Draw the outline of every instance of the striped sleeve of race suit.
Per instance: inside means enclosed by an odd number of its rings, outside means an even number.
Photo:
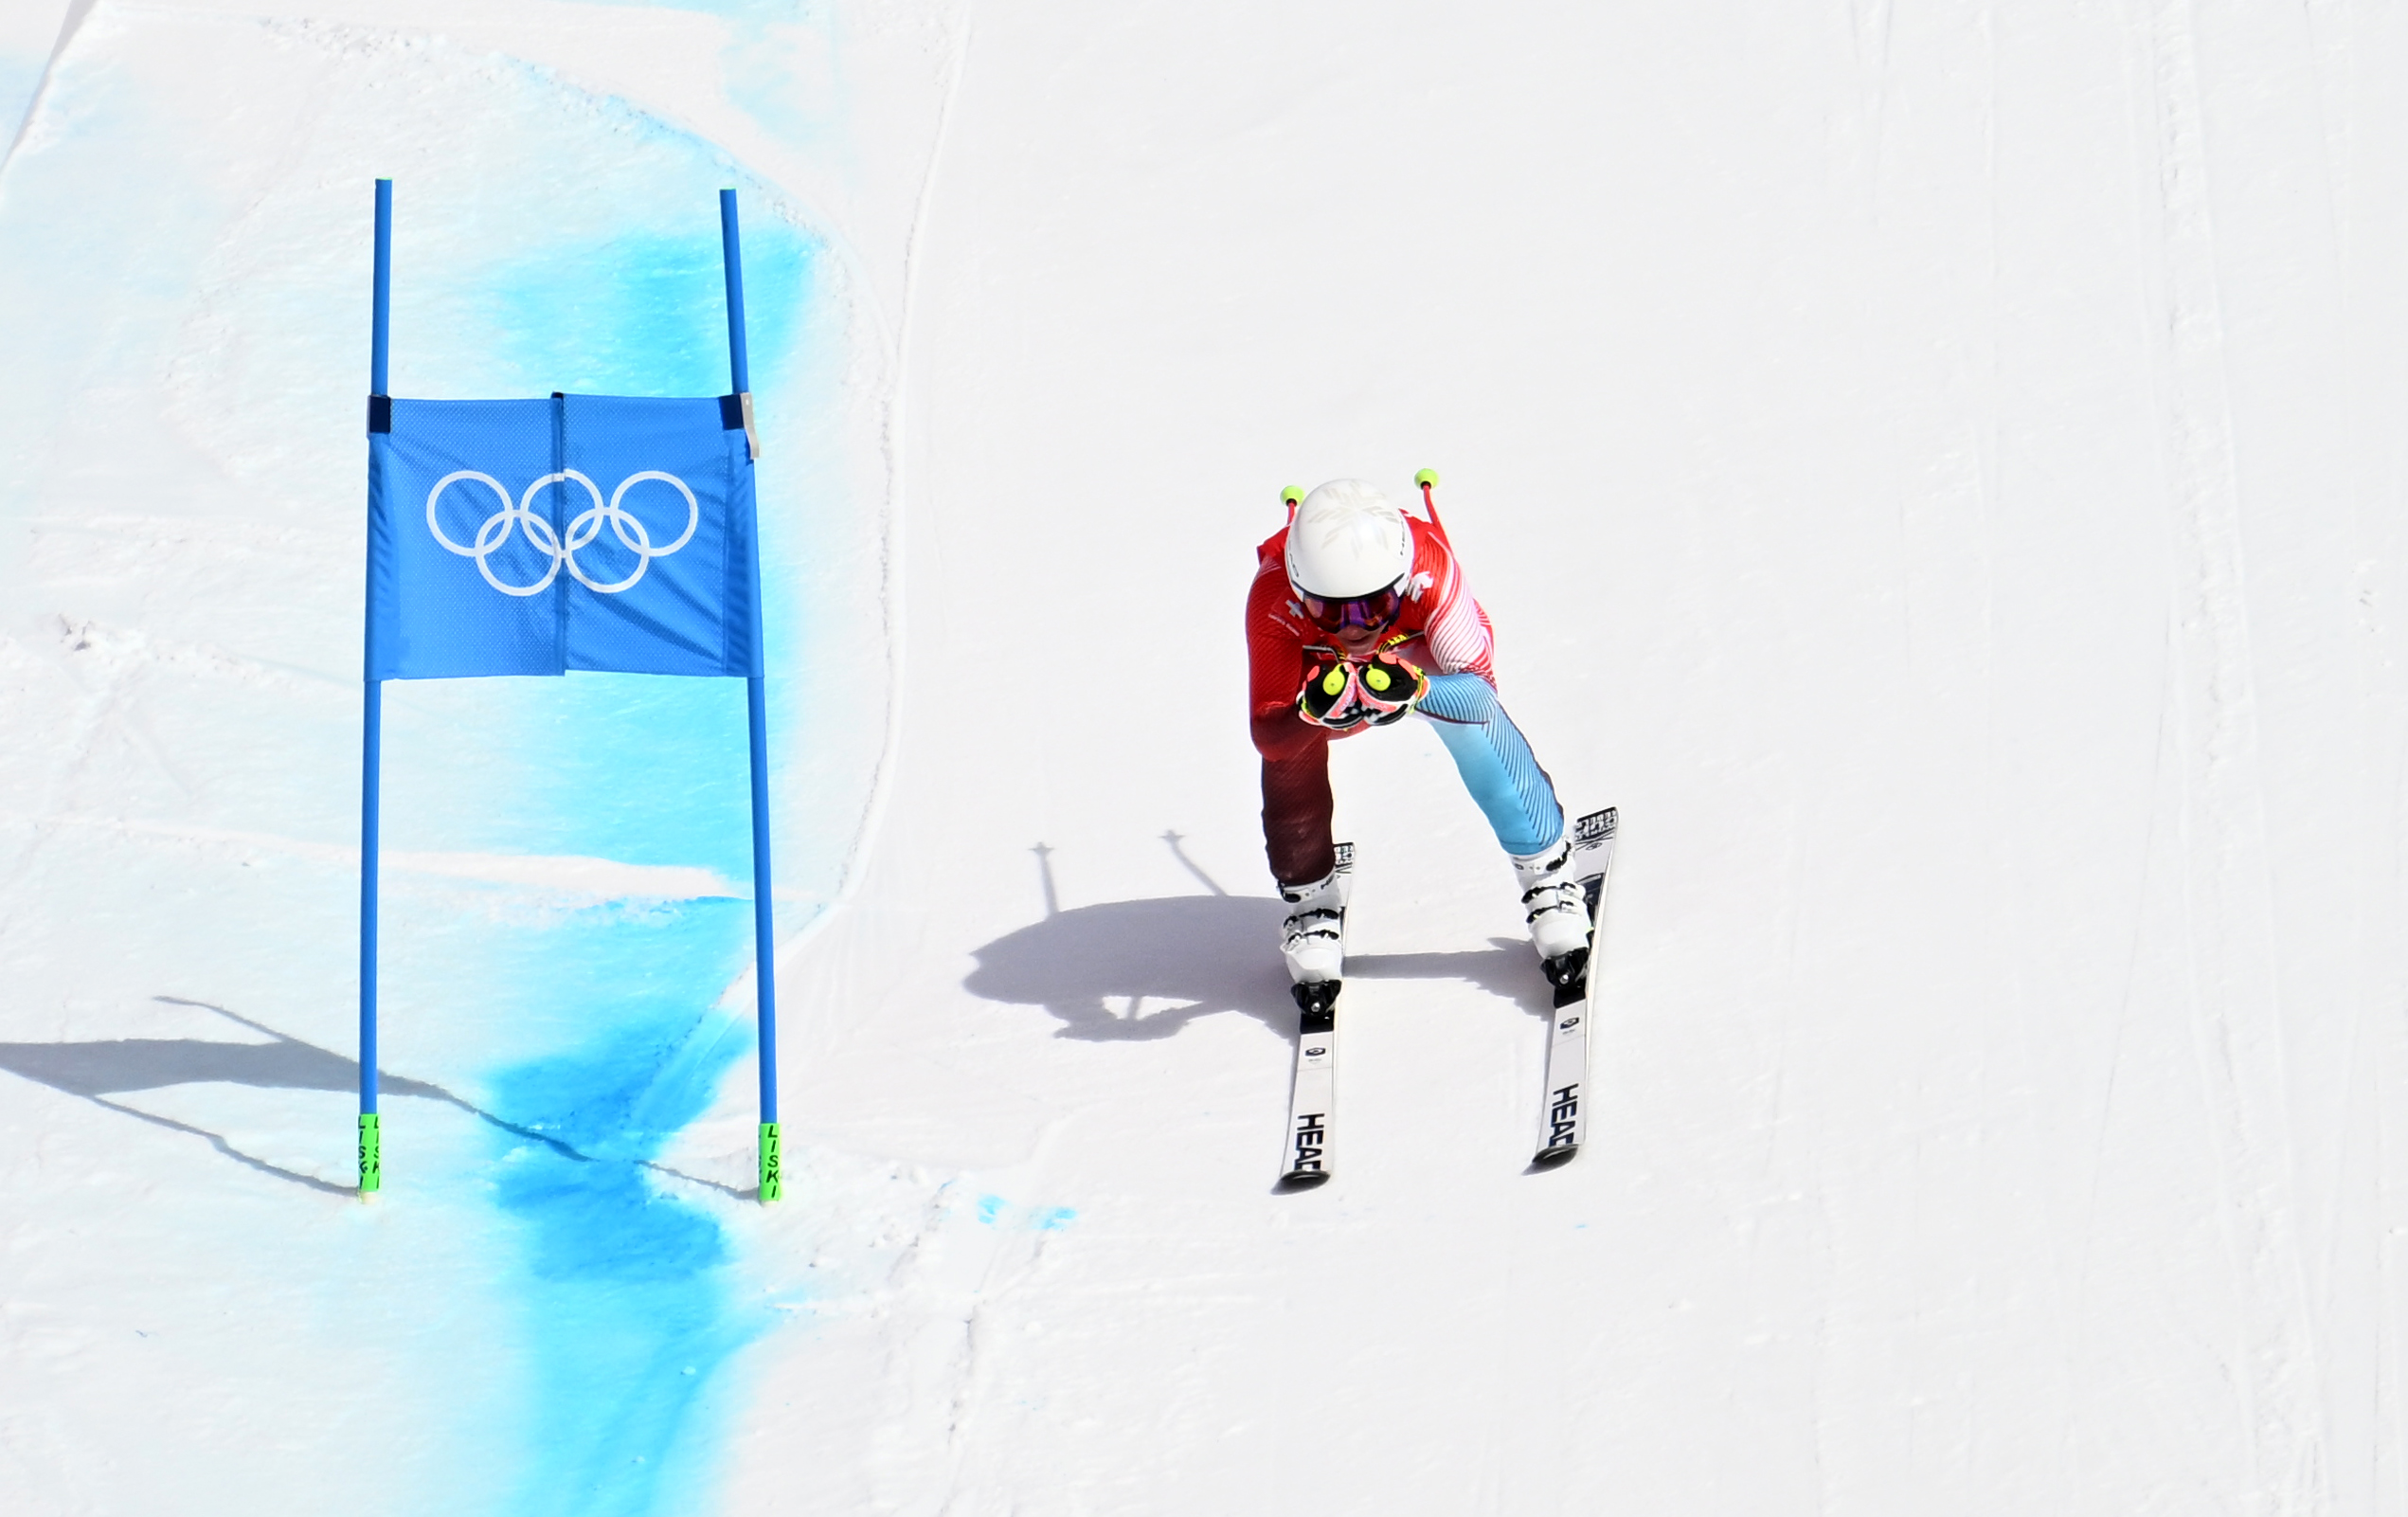
[[[1459,563],[1445,540],[1420,518],[1409,517],[1415,541],[1415,567],[1411,592],[1430,657],[1437,673],[1473,673],[1493,684],[1493,630],[1485,614],[1468,589]]]

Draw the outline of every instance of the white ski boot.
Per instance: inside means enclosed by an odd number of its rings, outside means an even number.
[[[1591,924],[1583,891],[1572,874],[1572,842],[1569,833],[1549,848],[1534,856],[1509,856],[1522,891],[1521,898],[1533,942],[1539,957],[1550,965],[1576,951],[1586,954]]]
[[[1342,977],[1344,912],[1351,890],[1351,871],[1343,858],[1336,869],[1321,879],[1297,885],[1280,885],[1280,895],[1290,908],[1282,927],[1282,948],[1292,983],[1299,985],[1338,981]]]

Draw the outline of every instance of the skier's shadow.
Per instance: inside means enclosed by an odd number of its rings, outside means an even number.
[[[1049,870],[1044,875],[1047,917],[972,950],[977,966],[963,986],[987,1001],[1044,1007],[1063,1023],[1056,1036],[1092,1041],[1137,1041],[1171,1038],[1197,1019],[1230,1011],[1254,1017],[1285,1038],[1295,1036],[1298,1017],[1276,944],[1285,907],[1275,897],[1231,896],[1223,892],[1181,853],[1180,859],[1213,894],[1108,902],[1064,911],[1058,908]],[[1468,982],[1542,1017],[1549,1015],[1550,999],[1526,942],[1493,938],[1487,950],[1349,956],[1348,980],[1456,980]],[[1041,867],[1050,849],[1038,846]],[[1165,836],[1177,852],[1177,836]]]

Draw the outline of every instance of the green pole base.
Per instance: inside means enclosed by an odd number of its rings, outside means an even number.
[[[358,1189],[364,1197],[381,1191],[381,1132],[378,1113],[362,1113],[358,1120]]]
[[[782,1152],[780,1123],[765,1122],[759,1125],[759,1153],[760,1199],[764,1203],[778,1201],[782,1195]]]

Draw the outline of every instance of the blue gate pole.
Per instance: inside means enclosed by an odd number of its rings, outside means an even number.
[[[764,677],[755,676],[746,678],[756,948],[757,1054],[759,1072],[759,1198],[765,1203],[782,1195],[782,1149],[777,1100],[774,915],[768,801],[769,784]],[[749,383],[736,191],[729,188],[719,192],[732,384],[746,433],[748,457],[758,459]],[[757,525],[751,575],[755,648],[760,651],[760,584]]]
[[[381,1190],[381,1135],[378,1107],[377,942],[381,762],[381,680],[364,677],[360,910],[359,1016],[360,1111],[358,1121],[358,1190],[365,1197]],[[388,383],[391,180],[375,181],[375,208],[370,395],[386,397]],[[375,612],[372,533],[365,605],[371,625]]]

